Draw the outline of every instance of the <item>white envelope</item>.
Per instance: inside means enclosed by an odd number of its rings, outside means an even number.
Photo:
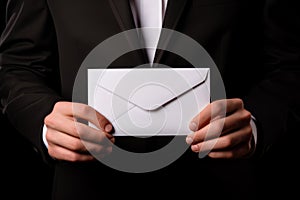
[[[132,69],[88,69],[88,104],[102,114],[114,125],[114,136],[128,136],[147,137],[159,135],[170,136],[190,134],[189,124],[192,118],[198,114],[204,107],[210,103],[210,72],[209,68],[136,68]]]

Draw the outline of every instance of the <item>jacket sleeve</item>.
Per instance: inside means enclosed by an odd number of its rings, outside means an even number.
[[[50,113],[54,104],[61,99],[58,88],[60,84],[59,81],[58,58],[56,37],[53,23],[45,0],[10,0],[7,5],[6,20],[6,26],[0,41],[0,86],[1,110],[9,120],[11,124],[33,144],[42,154],[44,159],[47,159],[47,151],[42,141],[42,129],[44,122],[44,117]]]
[[[264,49],[263,53],[264,67],[261,72],[267,74],[262,82],[253,89],[245,100],[245,105],[256,118],[258,127],[258,155],[262,155],[272,148],[284,148],[286,142],[292,139],[293,130],[290,129],[296,124],[290,124],[289,122],[292,116],[299,116],[299,113],[295,113],[300,107],[300,36],[300,20],[299,7],[296,1],[272,0],[266,0],[264,15]],[[299,118],[292,123],[300,123]]]

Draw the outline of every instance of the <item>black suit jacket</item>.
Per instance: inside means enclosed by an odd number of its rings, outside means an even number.
[[[0,14],[1,12],[0,17],[0,32],[2,32],[3,28],[4,30],[5,20],[5,15],[6,1],[1,1],[0,4]]]
[[[257,120],[258,132],[258,141],[256,154],[260,155],[282,139],[287,130],[286,122],[295,107],[299,107],[299,39],[295,27],[299,27],[299,17],[296,11],[296,6],[285,5],[282,0],[169,0],[168,6],[163,26],[183,33],[195,40],[206,49],[218,67],[224,81],[228,98],[238,97],[244,100],[246,109],[250,110]],[[0,89],[2,110],[17,129],[22,133],[37,147],[47,160],[49,159],[41,137],[44,117],[51,112],[54,104],[61,100],[72,101],[72,91],[76,74],[82,62],[91,50],[97,45],[108,38],[123,31],[135,28],[129,4],[124,0],[90,0],[86,1],[74,0],[63,0],[59,1],[49,0],[15,0],[9,2],[8,9],[9,21],[1,40],[0,51],[0,72],[1,84]],[[67,196],[72,194],[79,199],[81,191],[86,191],[96,196],[100,194],[93,183],[102,180],[102,172],[113,177],[127,177],[125,173],[115,171],[99,163],[74,164],[65,162],[57,162],[56,169],[55,196],[62,197],[63,192]],[[228,162],[211,160],[207,158],[199,160],[196,155],[188,150],[184,156],[171,165],[148,176],[169,174],[178,175],[184,172],[191,176],[200,171],[208,171],[213,173],[200,173],[202,178],[207,177],[210,181],[222,174],[220,165]],[[143,49],[129,53],[115,60],[110,67],[136,66],[147,62]],[[179,56],[165,51],[158,51],[154,61],[173,67],[185,67],[190,65],[187,61]],[[140,141],[133,141],[127,141],[120,142],[124,147],[137,146]],[[142,146],[159,145],[160,138],[149,144],[144,142]],[[133,175],[129,177],[145,178],[146,175]],[[282,15],[277,13],[280,9],[288,11]],[[230,179],[230,172],[223,180]],[[125,179],[118,179],[122,184]],[[86,183],[83,187],[82,182]]]

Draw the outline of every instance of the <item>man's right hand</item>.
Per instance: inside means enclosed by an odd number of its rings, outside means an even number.
[[[112,145],[114,142],[114,138],[110,133],[113,129],[112,125],[105,117],[88,105],[78,103],[64,102],[59,102],[55,104],[52,112],[46,117],[44,122],[47,128],[46,137],[48,144],[48,154],[55,159],[75,162],[82,161],[90,161],[95,160],[95,158],[103,157],[112,152]],[[94,128],[78,121],[83,120],[90,122],[98,128]]]

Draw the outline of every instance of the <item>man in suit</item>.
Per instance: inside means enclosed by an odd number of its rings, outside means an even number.
[[[213,102],[201,111],[201,116],[192,120],[191,127],[192,134],[182,140],[192,147],[175,162],[160,170],[144,174],[129,174],[112,169],[96,161],[89,151],[84,142],[99,155],[105,156],[113,151],[112,143],[136,151],[150,151],[161,145],[166,138],[158,136],[148,140],[129,138],[116,138],[110,133],[114,130],[110,123],[101,113],[97,113],[97,117],[91,117],[95,111],[83,102],[72,103],[72,94],[74,81],[79,68],[84,59],[94,47],[115,34],[140,26],[132,13],[135,1],[77,1],[11,0],[8,5],[8,14],[10,22],[5,31],[0,48],[1,56],[1,85],[0,89],[2,109],[14,126],[36,147],[47,162],[55,166],[55,175],[53,195],[54,199],[84,199],[98,199],[104,191],[125,184],[128,178],[136,182],[131,186],[140,187],[140,181],[148,181],[161,176],[167,178],[156,185],[170,185],[169,177],[182,177],[182,182],[196,180],[200,182],[191,192],[196,188],[210,195],[215,195],[214,190],[220,190],[222,194],[232,198],[238,193],[252,197],[256,195],[251,183],[251,166],[246,158],[254,158],[265,153],[285,135],[286,123],[292,109],[299,106],[299,61],[296,53],[299,48],[296,44],[290,45],[276,41],[287,35],[295,37],[292,29],[277,34],[272,32],[281,28],[274,19],[274,12],[282,2],[278,1],[195,0],[191,1],[184,0],[170,1],[160,7],[165,7],[162,27],[175,30],[187,35],[203,46],[212,57],[219,69],[225,85],[227,98]],[[120,57],[113,62],[110,67],[137,66],[149,62],[147,55],[141,50],[136,50]],[[200,160],[197,155],[204,144],[212,141],[203,141],[209,126],[217,126],[225,121],[220,138],[211,138],[217,142],[206,158]],[[190,65],[185,59],[166,51],[157,51],[153,61],[173,67],[185,67]],[[211,113],[211,108],[223,105],[227,105],[226,115],[219,118],[219,113]],[[78,118],[92,122],[98,126],[99,131],[77,121]],[[75,105],[79,108],[78,113],[74,114],[71,108]],[[104,138],[108,138],[111,143],[102,144]],[[110,180],[115,181],[113,185],[106,183]],[[85,141],[81,141],[82,135]]]

